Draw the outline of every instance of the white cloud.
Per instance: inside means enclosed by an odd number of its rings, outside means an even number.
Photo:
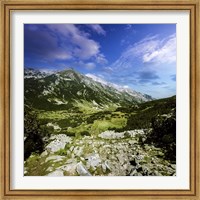
[[[163,41],[158,41],[154,49],[147,49],[146,53],[143,56],[143,62],[145,63],[149,62],[164,63],[169,63],[176,62],[176,39],[175,35],[170,36],[170,37]]]
[[[56,52],[52,52],[49,56],[53,56],[51,57],[55,59],[64,60],[71,59],[72,57],[69,52],[63,50],[59,50],[59,48]]]
[[[112,68],[117,69],[128,69],[134,67],[139,67],[134,65],[137,65],[139,61],[142,65],[146,63],[157,65],[158,64],[175,63],[176,61],[176,38],[175,34],[172,35],[164,39],[159,39],[158,35],[152,36],[148,36],[136,43],[131,46],[128,47],[122,54],[111,66]]]
[[[92,62],[84,63],[83,61],[79,61],[78,64],[78,66],[84,68],[88,70],[94,70],[92,69],[96,68],[96,64]]]
[[[93,40],[88,38],[88,34],[86,32],[82,31],[79,30],[75,25],[71,24],[64,25],[56,24],[50,24],[46,26],[52,31],[58,35],[58,34],[62,35],[66,40],[67,38],[67,44],[62,43],[66,49],[66,51],[70,49],[70,51],[74,57],[77,57],[84,60],[88,59],[99,54],[99,50],[100,46],[97,42]]]
[[[106,64],[109,62],[107,60],[103,54],[99,53],[96,57],[96,62],[100,64]]]
[[[92,30],[100,35],[104,35],[105,36],[106,35],[106,31],[102,28],[103,27],[97,24],[88,24],[87,26],[91,28]]]
[[[96,66],[94,63],[90,62],[88,63],[86,63],[85,66],[87,69],[91,70],[95,68]]]

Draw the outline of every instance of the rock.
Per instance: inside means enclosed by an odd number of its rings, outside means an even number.
[[[59,135],[54,135],[50,137],[50,140],[54,140],[53,141],[49,143],[46,147],[46,149],[49,153],[54,152],[56,152],[60,150],[60,149],[64,149],[66,144],[68,143],[72,143],[71,142],[72,139],[69,137],[63,134],[57,134]]]
[[[134,176],[142,176],[142,174],[140,173],[135,173]]]
[[[81,176],[92,176],[90,173],[82,163],[83,162],[79,162],[76,166],[76,169],[77,173]]]
[[[131,174],[129,173],[133,170],[133,166],[129,165],[128,165],[126,169],[128,175],[129,174]]]
[[[130,140],[127,142],[131,145],[136,144],[138,142],[134,140]]]
[[[145,134],[144,129],[135,129],[137,130],[126,131],[129,133],[130,137],[134,137],[139,134],[140,135],[144,135]]]
[[[91,145],[92,143],[91,139],[89,142],[88,140],[88,144]]]
[[[144,155],[139,155],[137,156],[136,157],[137,160],[142,160],[144,157]]]
[[[149,170],[150,171],[148,167],[146,166],[142,166],[143,175],[148,175]]]
[[[94,167],[98,166],[101,162],[101,160],[99,156],[99,154],[94,153],[86,157],[87,161],[88,160],[87,162],[89,166]]]
[[[128,132],[124,138],[124,132],[117,133],[113,131],[106,131],[100,134],[98,138],[89,136],[85,136],[81,138],[74,138],[73,142],[65,134],[55,135],[51,137],[51,142],[47,146],[45,151],[41,155],[41,160],[38,161],[42,166],[42,162],[47,162],[52,165],[47,168],[48,176],[89,176],[96,175],[100,176],[104,175],[115,176],[124,176],[128,175],[133,176],[175,176],[176,168],[176,164],[172,164],[163,157],[162,149],[151,144],[142,144],[137,141],[139,136],[146,137],[146,134],[144,130],[133,130]],[[60,149],[64,149],[66,144],[71,143],[70,148],[66,148],[66,153],[65,150],[59,152],[63,152],[68,156],[59,156],[58,153],[53,153]],[[27,168],[27,169],[29,175],[31,170]]]
[[[47,156],[48,154],[48,153],[45,149],[45,151],[41,153],[41,157]]]
[[[109,165],[108,161],[105,161],[105,165],[107,168],[108,169],[111,171],[111,169]]]
[[[47,176],[64,176],[63,171],[61,169],[57,169],[57,170],[53,172],[48,174]]]
[[[74,159],[69,159],[65,162],[67,163],[71,163],[74,162]]]
[[[53,167],[49,166],[51,167],[48,167],[46,171],[52,171],[53,169]]]
[[[123,154],[117,154],[117,157],[121,165],[123,165],[125,163],[126,159],[124,158],[127,157]]]
[[[45,162],[48,162],[50,160],[55,160],[52,162],[57,162],[62,161],[65,157],[66,156],[62,156],[54,155],[55,156],[50,156],[46,158]]]
[[[172,168],[167,167],[165,171],[167,171],[169,175],[170,175],[174,174],[175,170]]]
[[[86,160],[82,157],[80,157],[80,160],[82,161]]]
[[[136,176],[134,175],[138,173],[137,172],[135,168],[130,174],[130,176]]]
[[[108,153],[108,159],[111,161],[117,161],[119,159],[115,156],[117,155],[109,155]]]
[[[74,147],[75,146],[71,146],[70,149],[70,151],[73,151]]]
[[[68,149],[66,153],[68,154],[66,155],[68,155],[72,154],[71,153],[70,149],[69,151]]]
[[[145,133],[143,129],[139,129],[139,130],[126,131],[122,132],[108,131],[103,132],[97,136],[101,137],[99,138],[110,139],[118,139],[130,137],[135,137],[137,135],[144,135]]]
[[[176,164],[171,164],[171,167],[176,170]]]
[[[65,172],[67,172],[68,175],[77,175],[76,171],[77,163],[76,161],[73,162],[69,164],[64,165],[58,168],[61,169]]]
[[[82,155],[83,151],[83,147],[75,147],[73,151],[76,156],[80,157]]]
[[[103,132],[97,136],[101,137],[99,138],[110,139],[117,139],[124,138],[124,132],[120,132],[110,131],[106,131],[104,132]]]
[[[75,156],[73,152],[71,155],[71,158],[75,158]]]
[[[106,165],[104,164],[102,164],[102,169],[105,174],[106,171]]]
[[[99,143],[100,145],[104,145],[106,143],[104,141],[100,141]]]
[[[154,175],[157,176],[162,176],[162,174],[157,171],[154,171]]]
[[[128,168],[128,164],[127,163],[123,165],[124,170],[126,170]]]
[[[53,129],[59,132],[60,130],[61,132],[61,129],[57,124],[49,123],[48,122],[47,127],[53,127]]]

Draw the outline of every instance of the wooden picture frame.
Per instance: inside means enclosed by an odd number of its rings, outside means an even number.
[[[87,0],[59,0],[55,1],[51,0],[0,0],[1,6],[1,46],[0,87],[1,91],[0,104],[0,122],[1,160],[1,190],[0,195],[1,199],[86,199],[154,199],[200,199],[199,189],[200,187],[199,181],[200,171],[199,160],[200,162],[199,147],[199,141],[200,125],[199,121],[200,115],[199,93],[200,75],[200,67],[199,63],[200,53],[199,49],[200,47],[200,31],[199,14],[200,4],[199,0],[178,0],[174,1],[162,0],[161,1],[155,0],[151,1],[145,0],[112,0],[108,1],[104,0],[91,1]],[[100,190],[10,190],[10,184],[11,177],[10,172],[11,165],[10,156],[10,122],[11,118],[10,101],[11,96],[10,85],[10,30],[10,15],[13,10],[98,10],[170,10],[186,10],[190,11],[190,189],[188,190],[104,190],[106,191]]]

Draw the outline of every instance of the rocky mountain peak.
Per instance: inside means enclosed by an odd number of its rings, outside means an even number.
[[[25,72],[25,90],[26,92],[25,97],[28,102],[34,101],[36,108],[42,107],[43,103],[45,108],[47,106],[56,109],[56,106],[61,106],[67,110],[70,106],[72,109],[76,103],[79,102],[82,104],[87,102],[93,106],[97,109],[110,105],[119,106],[131,105],[152,100],[154,99],[151,96],[120,86],[106,81],[102,79],[98,78],[94,76],[85,75],[81,74],[73,69],[69,68],[62,71],[49,73],[37,70],[30,68],[26,68],[24,74]]]

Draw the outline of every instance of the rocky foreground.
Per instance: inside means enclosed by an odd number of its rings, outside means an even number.
[[[71,137],[63,134],[53,135],[47,140],[49,141],[45,148],[45,151],[41,154],[32,154],[25,162],[24,175],[27,176],[176,176],[176,165],[171,163],[165,159],[163,149],[151,145],[144,142],[147,138],[146,136],[150,130],[141,130],[136,130],[121,132],[107,131],[100,134],[96,137],[92,136],[84,136],[79,138]]]

